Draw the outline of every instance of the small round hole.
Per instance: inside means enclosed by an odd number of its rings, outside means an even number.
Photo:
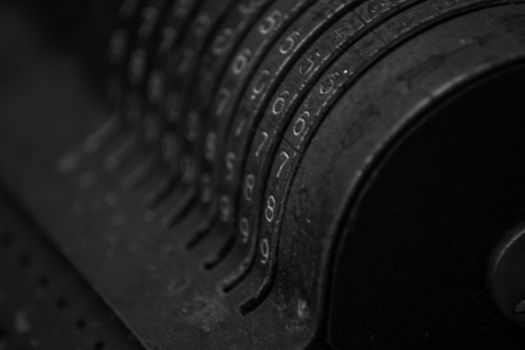
[[[94,344],[93,349],[96,350],[101,350],[105,348],[105,343],[102,341],[98,341]]]
[[[23,268],[26,268],[30,266],[32,262],[31,256],[26,253],[21,253],[18,257],[18,261],[19,265]]]
[[[85,319],[81,318],[76,321],[75,325],[78,330],[82,330],[86,328],[87,323]]]
[[[44,275],[40,275],[37,280],[37,285],[42,288],[47,288],[49,286],[50,282],[48,277]]]
[[[6,339],[8,334],[6,330],[5,329],[0,327],[0,346],[5,339]]]
[[[61,296],[62,297],[58,297],[56,301],[56,307],[60,309],[65,309],[68,305],[68,301],[65,297]]]
[[[1,243],[4,247],[8,247],[12,245],[14,241],[14,237],[11,231],[8,230],[4,230],[1,234],[0,239]]]

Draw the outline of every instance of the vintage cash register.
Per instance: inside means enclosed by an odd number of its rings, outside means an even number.
[[[525,349],[525,153],[525,4],[520,0],[137,0],[32,1],[4,0],[0,5],[0,349],[150,349]]]

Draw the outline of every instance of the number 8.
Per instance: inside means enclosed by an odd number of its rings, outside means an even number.
[[[245,183],[245,187],[244,194],[247,201],[251,201],[253,197],[253,193],[255,184],[255,178],[253,174],[249,174],[246,178]]]
[[[275,210],[276,202],[275,197],[271,195],[271,196],[268,197],[265,212],[265,218],[270,224],[274,219]]]

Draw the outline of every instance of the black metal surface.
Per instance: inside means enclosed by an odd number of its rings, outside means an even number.
[[[523,269],[525,265],[522,260],[525,256],[524,251],[523,234],[522,225],[518,225],[507,233],[496,246],[491,259],[489,267],[489,280],[492,293],[502,313],[510,320],[521,326],[524,326],[524,320],[523,297],[525,293],[523,278],[524,274]]]
[[[518,117],[522,99],[519,87],[524,82],[525,70],[521,67],[497,72],[471,84],[469,89],[460,91],[439,102],[412,125],[411,129],[381,156],[381,164],[375,171],[371,181],[362,189],[344,224],[347,231],[353,232],[338,249],[346,252],[339,261],[333,288],[331,324],[348,324],[354,331],[351,335],[334,326],[330,327],[334,343],[378,349],[384,348],[389,344],[404,344],[409,347],[522,349],[525,345],[523,329],[512,324],[508,302],[519,303],[521,263],[503,265],[507,270],[494,275],[490,256],[498,253],[506,240],[506,233],[519,223],[524,213],[525,193],[522,187],[525,166],[516,160],[525,149],[521,132],[524,120]],[[504,306],[509,319],[499,312],[493,298],[494,291]],[[513,268],[514,276],[505,275]]]
[[[10,73],[0,80],[0,177],[28,215],[147,348],[153,349],[340,348],[394,348],[454,346],[453,339],[462,334],[462,347],[485,344],[512,349],[522,346],[521,331],[499,313],[491,293],[501,288],[487,285],[488,262],[502,233],[524,220],[510,215],[506,225],[496,226],[499,213],[521,213],[521,175],[511,161],[522,153],[520,139],[519,91],[523,91],[522,64],[525,58],[525,6],[518,0],[370,0],[366,1],[178,0],[126,0],[113,15],[116,30],[104,37],[108,44],[107,102],[76,57],[53,46],[32,27],[24,41],[31,49],[6,50],[4,70]],[[482,230],[473,200],[491,194],[482,205],[491,239],[482,240],[469,227]],[[483,173],[483,150],[492,152],[502,170]],[[477,152],[473,160],[454,156],[468,145]],[[499,187],[510,173],[515,174],[513,186]],[[475,290],[481,299],[457,297]],[[461,224],[454,228],[448,216],[461,218]],[[434,202],[431,197],[451,192],[451,196]],[[445,140],[442,148],[435,138],[438,134]],[[428,239],[418,233],[428,226]],[[503,198],[514,198],[506,205],[500,205]],[[508,120],[496,114],[504,110]],[[404,273],[415,270],[410,280]],[[482,80],[484,89],[474,89]]]

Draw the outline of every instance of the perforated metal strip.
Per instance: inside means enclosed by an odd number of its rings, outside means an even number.
[[[29,349],[58,350],[62,349],[77,350],[125,350],[144,349],[139,343],[67,261],[15,206],[0,189],[0,350],[24,350]]]

